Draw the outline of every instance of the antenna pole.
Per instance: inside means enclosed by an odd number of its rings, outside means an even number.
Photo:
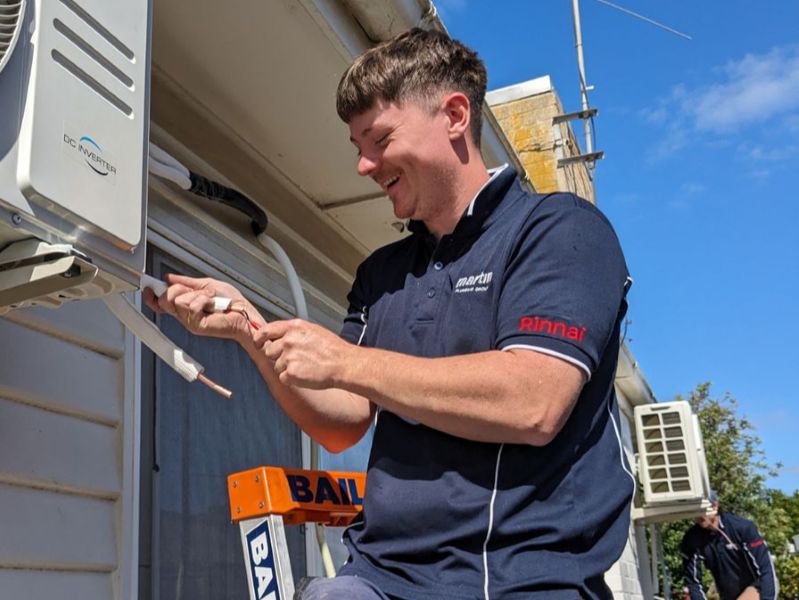
[[[582,111],[586,111],[589,109],[588,96],[588,87],[586,81],[582,39],[580,20],[579,4],[579,0],[572,0],[572,7],[576,48],[581,90]],[[593,152],[593,144],[589,119],[584,119],[584,130],[585,134],[586,153],[589,154]]]

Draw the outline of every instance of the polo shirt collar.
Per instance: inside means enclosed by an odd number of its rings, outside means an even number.
[[[489,170],[490,177],[477,192],[462,216],[451,235],[458,237],[465,235],[469,235],[478,231],[489,216],[501,201],[516,178],[516,171],[507,164]],[[410,220],[408,228],[411,232],[431,235],[422,221]]]

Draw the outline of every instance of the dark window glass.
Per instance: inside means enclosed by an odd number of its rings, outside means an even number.
[[[182,600],[216,600],[220,598],[246,598],[248,592],[238,526],[230,522],[226,478],[228,474],[262,465],[302,467],[300,431],[284,414],[271,397],[259,373],[244,351],[234,342],[190,335],[172,317],[157,315],[156,321],[161,330],[180,347],[204,366],[209,377],[233,391],[233,399],[226,400],[198,382],[189,383],[147,351],[143,349],[142,474],[142,507],[140,555],[140,597]],[[304,531],[297,526],[286,529],[295,582],[305,573]],[[183,265],[156,252],[152,253],[150,273],[159,278],[168,272],[198,275]]]

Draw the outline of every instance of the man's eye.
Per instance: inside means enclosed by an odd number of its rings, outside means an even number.
[[[386,134],[378,139],[375,144],[379,146],[384,146],[387,142],[390,134]]]

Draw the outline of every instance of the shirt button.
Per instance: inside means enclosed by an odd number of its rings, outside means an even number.
[[[442,262],[438,261],[439,262],[434,263],[434,269],[438,271],[440,271],[443,267],[444,266]]]
[[[427,294],[428,298],[433,298],[435,295],[435,289],[432,288],[428,290]]]

